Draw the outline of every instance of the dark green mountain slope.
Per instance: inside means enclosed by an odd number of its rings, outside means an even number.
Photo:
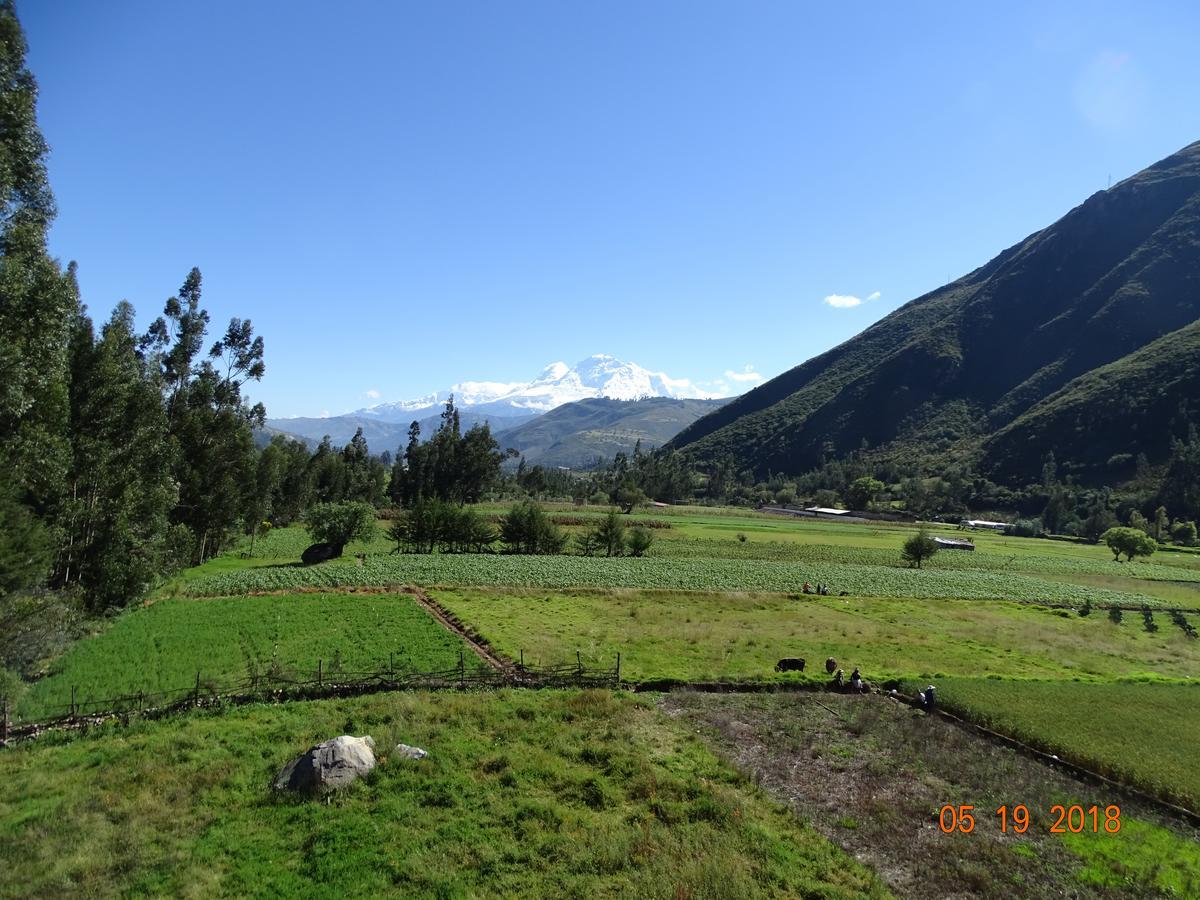
[[[727,402],[723,400],[708,400],[657,398],[629,401],[601,398],[593,398],[562,405],[537,418],[499,434],[497,438],[502,447],[512,447],[521,452],[529,463],[576,468],[587,468],[602,459],[611,459],[619,452],[631,453],[639,439],[646,450],[661,446],[683,428]]]
[[[1089,481],[1117,480],[1131,473],[1134,455],[1145,452],[1148,456],[1160,456],[1171,436],[1187,438],[1187,421],[1200,421],[1200,320],[1157,340],[1114,363],[1093,370],[1069,383],[993,434],[984,442],[982,464],[986,471],[1034,477],[1040,470],[1045,447],[1071,446],[1070,463],[1076,474]]]
[[[1083,203],[1054,224],[1010,248],[971,274],[907,304],[854,338],[750,392],[684,430],[671,443],[702,463],[726,456],[758,472],[799,472],[818,464],[824,453],[843,454],[867,444],[894,452],[978,451],[983,441],[1085,373],[1117,361],[1200,318],[1200,143],[1196,143]],[[1086,430],[1042,435],[1050,443],[1025,451],[1040,456],[1052,448],[1061,462],[1089,458],[1092,436]],[[1016,479],[1020,473],[1002,469],[1019,458],[995,445],[988,454],[998,476]],[[1165,455],[1168,435],[1143,448],[1153,457]]]

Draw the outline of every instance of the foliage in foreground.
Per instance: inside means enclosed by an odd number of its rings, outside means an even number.
[[[94,734],[58,746],[41,742],[0,754],[0,838],[3,894],[305,895],[446,897],[574,896],[736,898],[815,896],[845,898],[888,896],[874,875],[770,801],[709,752],[698,739],[632,697],[601,692],[537,692],[409,694],[231,710]],[[270,796],[266,785],[283,762],[320,740],[342,733],[372,734],[382,752],[401,741],[426,748],[431,756],[417,763],[391,760],[328,805]]]

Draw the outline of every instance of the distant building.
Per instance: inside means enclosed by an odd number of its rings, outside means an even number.
[[[968,527],[987,529],[999,531],[1003,531],[1009,528],[1011,523],[999,522],[984,520],[967,520],[962,523]]]
[[[946,549],[974,551],[976,546],[968,539],[962,538],[951,538],[936,536],[933,539],[934,543],[941,549]]]
[[[808,508],[804,511],[818,515],[845,516],[850,514],[850,510],[827,508],[814,506]]]

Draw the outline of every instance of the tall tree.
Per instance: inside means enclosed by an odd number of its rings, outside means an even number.
[[[56,211],[45,168],[47,146],[36,124],[37,84],[25,64],[26,43],[11,0],[0,0],[0,465],[10,481],[15,498],[41,517],[51,513],[59,499],[69,456],[68,438],[67,351],[70,328],[79,305],[72,274],[65,274],[46,252],[46,233]]]
[[[250,408],[242,399],[241,389],[247,381],[260,379],[265,372],[263,340],[254,337],[250,321],[232,318],[223,337],[213,344],[204,360],[199,360],[210,316],[200,306],[202,278],[198,269],[191,269],[178,295],[167,300],[163,315],[152,324],[141,345],[156,365],[167,408],[167,413],[180,498],[171,519],[187,527],[193,536],[192,561],[198,563],[220,551],[234,532],[244,513],[243,496],[253,493],[256,476],[252,427],[265,421],[265,410],[260,403]]]
[[[88,316],[80,314],[72,342],[71,421],[71,461],[60,523],[64,538],[55,571],[56,584],[82,586],[88,602],[95,610],[122,606],[143,594],[166,565],[166,540],[169,512],[177,497],[171,475],[165,413],[155,379],[137,351],[133,308],[126,302],[119,304],[96,343]]]

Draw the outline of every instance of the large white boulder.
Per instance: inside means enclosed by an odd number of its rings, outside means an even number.
[[[288,790],[308,794],[325,792],[346,786],[358,778],[372,771],[376,764],[374,749],[375,745],[371,736],[358,737],[343,735],[317,745],[283,767],[275,779],[274,785],[277,790]]]

